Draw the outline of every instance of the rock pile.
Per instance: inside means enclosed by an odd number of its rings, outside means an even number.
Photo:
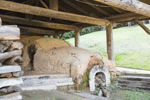
[[[22,99],[22,96],[20,94],[21,89],[16,85],[19,85],[23,83],[22,78],[18,78],[23,75],[23,73],[20,66],[23,62],[23,58],[21,56],[22,54],[23,44],[20,42],[15,41],[18,40],[20,37],[20,29],[15,25],[11,25],[7,26],[3,25],[4,26],[0,26],[0,100],[18,100]]]

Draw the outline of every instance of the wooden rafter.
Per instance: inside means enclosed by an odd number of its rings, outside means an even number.
[[[42,5],[46,8],[49,9],[49,7],[41,0],[39,0]]]
[[[34,28],[25,27],[19,26],[21,33],[22,34],[33,34],[31,33],[36,34],[49,35],[54,35],[55,33],[55,31],[51,30],[47,30]]]
[[[142,23],[138,20],[135,20],[135,21],[140,27],[141,25],[141,29],[142,27],[146,33],[150,35],[150,30]]]
[[[27,19],[18,17],[14,17],[5,15],[0,15],[0,16],[4,22],[7,22],[15,24],[19,24],[33,26],[46,28],[50,28],[64,30],[75,30],[78,28],[76,26],[63,24],[54,23],[41,21],[35,20],[31,20],[31,21]]]
[[[113,20],[111,21],[118,22],[120,23],[121,22],[127,22],[137,20],[146,19],[150,19],[150,17],[138,15],[136,16],[135,16],[123,18]]]
[[[103,10],[96,6],[92,5],[89,5],[92,7],[105,15],[110,16],[111,14]],[[91,1],[87,0],[83,0],[84,2],[93,3]]]
[[[0,3],[1,4],[0,9],[13,11],[18,12],[30,14],[41,16],[50,17],[60,19],[72,21],[76,22],[85,23],[91,24],[98,25],[106,26],[110,24],[110,22],[108,20],[96,18],[86,16],[74,14],[64,12],[51,10],[49,9],[42,8],[28,5],[16,3],[15,2],[5,1],[1,0]]]
[[[77,5],[68,0],[63,0],[64,2],[73,7],[79,11],[85,14],[85,15],[89,15],[88,12]]]
[[[125,14],[121,14],[109,17],[105,17],[107,18],[105,19],[112,20],[123,18],[134,16],[139,14],[131,13],[127,13]]]
[[[119,9],[115,7],[110,7],[112,8],[116,11],[120,13],[124,13],[124,11]]]
[[[150,17],[150,5],[143,3],[138,0],[93,0],[95,1],[103,3],[109,5],[120,8],[121,9],[129,11],[134,12],[138,14],[139,14]]]
[[[134,13],[125,13],[127,14],[122,14],[114,16],[104,18],[106,19],[114,22],[124,22],[131,21],[137,19],[145,19],[149,17],[141,15]]]

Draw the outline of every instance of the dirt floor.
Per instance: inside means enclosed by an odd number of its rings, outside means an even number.
[[[88,96],[89,91],[87,89],[82,91],[83,92],[77,91],[79,92],[70,92],[70,90],[68,91],[60,90],[43,91],[42,90],[34,91],[23,91],[21,94],[23,98],[22,100],[150,100],[150,91],[145,91],[137,89],[135,89],[123,90],[112,86],[107,89],[110,91],[110,97],[109,99],[107,98],[96,97],[96,95],[93,95],[89,94]],[[92,98],[97,98],[95,99],[90,99]],[[71,91],[75,91],[73,90],[71,90]]]
[[[56,90],[48,91],[37,90],[39,91],[25,91],[21,93],[21,94],[23,98],[22,100],[91,100],[86,98],[85,98],[75,95],[60,91]]]

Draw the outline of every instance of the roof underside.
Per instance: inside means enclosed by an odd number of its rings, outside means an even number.
[[[150,19],[150,17],[148,17],[138,14],[128,11],[108,5],[92,0],[59,0],[58,3],[58,11],[59,11],[81,15],[87,16],[95,18],[104,19],[115,22],[119,22],[120,23],[125,22],[134,21],[135,19],[142,20]],[[25,27],[36,28],[46,30],[51,30],[57,32],[61,32],[73,30],[74,28],[67,29],[63,28],[47,27],[43,26],[38,26],[30,24],[26,24],[22,22],[16,22],[16,20],[12,18],[8,19],[4,16],[2,15],[7,15],[10,17],[22,18],[29,19],[25,21],[30,21],[31,23],[33,19],[34,20],[42,22],[54,23],[68,25],[73,25],[69,27],[81,27],[92,26],[95,24],[91,24],[82,22],[78,22],[65,19],[53,18],[42,16],[30,14],[14,11],[4,9],[0,9],[0,16],[2,19],[3,24],[8,24],[12,25],[17,24],[18,26]],[[21,3],[21,4],[34,6],[43,8],[47,9],[46,6],[49,7],[49,2],[50,0],[5,0],[8,1],[12,1],[17,3]],[[148,0],[139,0],[142,2],[150,5],[150,1]],[[42,4],[42,1],[43,1],[44,4]],[[30,35],[32,35],[31,33]]]

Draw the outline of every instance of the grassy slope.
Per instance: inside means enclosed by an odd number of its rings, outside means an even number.
[[[146,69],[150,69],[150,37],[149,35],[145,33],[145,31],[138,26],[134,26],[136,27],[126,27],[122,28],[114,29],[113,34],[114,32],[114,41],[115,59],[116,65],[124,66],[134,68]],[[101,53],[102,54],[106,57],[107,57],[106,44],[106,33],[105,31],[101,31],[99,32],[93,32],[93,33],[81,36],[80,40],[81,44],[81,48],[83,48]],[[66,40],[67,41],[74,45],[74,39],[75,38]],[[145,25],[148,26],[150,29],[150,25]]]

